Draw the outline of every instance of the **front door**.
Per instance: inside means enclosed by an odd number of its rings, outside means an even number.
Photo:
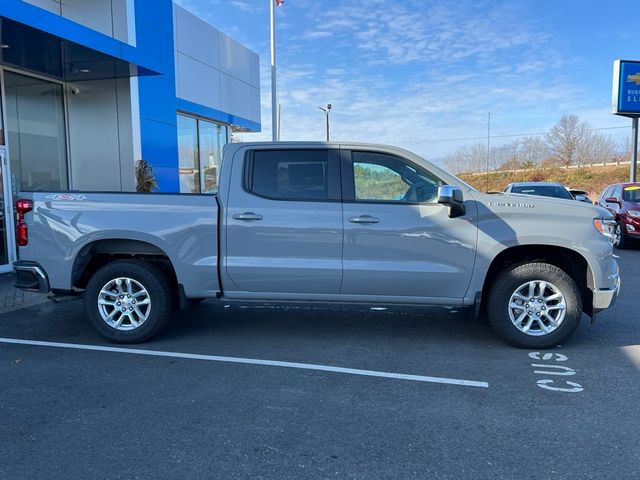
[[[440,180],[420,166],[398,156],[374,151],[343,152],[344,240],[343,280],[341,291],[343,295],[388,297],[387,301],[457,304],[464,296],[469,285],[475,258],[477,232],[473,211],[457,218],[449,218],[449,208],[436,203]]]
[[[226,288],[226,295],[236,298],[245,294],[253,298],[266,298],[309,299],[325,296],[334,296],[339,293],[342,274],[342,205],[340,201],[340,183],[339,152],[338,148],[286,150],[273,148],[248,151],[244,159],[233,158],[226,212],[226,252],[224,270],[230,282]],[[235,155],[245,154],[241,151]]]

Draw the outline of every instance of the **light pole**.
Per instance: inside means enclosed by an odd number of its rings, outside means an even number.
[[[326,108],[322,107],[317,107],[325,113],[326,125],[326,141],[329,142],[330,140],[330,131],[329,120],[329,116],[332,106],[332,104],[327,104]]]

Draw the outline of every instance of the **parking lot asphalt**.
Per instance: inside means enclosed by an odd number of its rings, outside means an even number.
[[[212,300],[180,314],[161,336],[144,344],[115,351],[86,350],[92,346],[115,347],[103,341],[85,321],[81,301],[49,302],[0,315],[0,374],[0,478],[245,479],[337,478],[341,479],[514,478],[640,479],[640,329],[638,324],[640,269],[640,250],[619,251],[624,288],[615,306],[600,315],[593,326],[586,317],[568,344],[540,352],[512,348],[494,336],[486,321],[472,319],[462,311],[441,309],[292,306],[283,307],[220,303]],[[422,382],[423,377],[470,381],[474,384]],[[47,345],[5,343],[22,339]],[[260,364],[262,360],[290,363]],[[367,376],[362,370],[385,375]]]

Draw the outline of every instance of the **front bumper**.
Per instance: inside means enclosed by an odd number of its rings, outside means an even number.
[[[621,286],[621,280],[618,273],[616,276],[616,283],[614,287],[609,289],[593,289],[593,309],[595,312],[604,310],[612,306],[615,302],[619,294]]]
[[[37,262],[18,261],[13,263],[13,267],[17,278],[15,287],[22,290],[35,292],[48,293],[50,289],[48,278],[43,268]]]

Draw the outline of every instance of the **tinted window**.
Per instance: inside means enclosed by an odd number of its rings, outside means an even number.
[[[623,195],[623,200],[631,202],[640,202],[640,186],[629,186],[624,188]]]
[[[426,203],[433,202],[437,199],[438,187],[443,183],[431,174],[415,165],[395,156],[372,152],[352,152],[354,179],[355,199],[365,201],[378,201],[404,203]]]
[[[264,151],[254,151],[248,174],[248,189],[255,194],[273,199],[300,200],[329,200],[328,168],[329,170],[328,154],[327,150],[289,150],[285,151],[268,150]]]
[[[514,185],[512,188],[512,193],[517,193],[541,196],[569,199],[573,199],[572,195],[562,186],[550,185],[542,185],[528,186]]]

